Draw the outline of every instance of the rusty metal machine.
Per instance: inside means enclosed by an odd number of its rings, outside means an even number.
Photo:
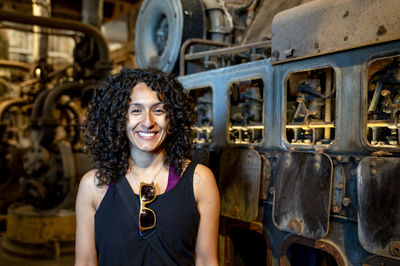
[[[106,77],[112,68],[112,63],[109,58],[108,44],[93,21],[77,21],[45,16],[43,10],[34,16],[4,10],[0,10],[0,20],[7,23],[8,28],[21,29],[21,25],[33,25],[39,27],[37,39],[37,64],[29,68],[30,76],[21,83],[13,83],[18,95],[13,97],[6,95],[0,102],[0,115],[1,167],[2,173],[0,186],[1,200],[1,213],[6,213],[7,227],[1,246],[7,252],[21,256],[38,257],[56,257],[74,251],[75,227],[74,204],[80,177],[93,167],[84,152],[80,140],[80,126],[90,93],[96,84]],[[52,35],[70,36],[75,42],[73,63],[59,70],[52,70],[51,65],[47,63],[47,38]],[[87,7],[86,12],[93,12],[93,5]],[[23,68],[22,63],[14,63],[16,67]],[[41,8],[46,5],[39,3]],[[95,4],[99,1],[91,1]],[[23,29],[29,31],[29,27]]]
[[[345,0],[341,1],[315,0],[304,3],[283,0],[279,8],[271,1],[201,1],[204,9],[187,12],[204,18],[206,28],[201,37],[183,38],[179,54],[174,46],[173,56],[159,42],[160,33],[168,43],[172,27],[184,33],[186,29],[185,23],[175,24],[173,13],[159,9],[153,27],[146,28],[141,24],[154,7],[155,1],[148,0],[143,3],[136,26],[146,31],[136,36],[136,53],[140,51],[143,38],[152,33],[158,38],[146,39],[155,56],[145,61],[137,60],[139,66],[153,65],[167,71],[177,71],[175,63],[179,64],[180,81],[195,100],[199,119],[194,128],[197,136],[195,158],[211,167],[216,175],[221,195],[221,219],[219,247],[220,265],[400,265],[400,141],[399,137],[400,79],[400,22],[398,14],[400,2],[396,0],[382,1]],[[177,5],[178,1],[168,1]]]
[[[252,0],[143,0],[137,13],[134,48],[137,67],[156,67],[164,71],[176,73],[187,91],[195,99],[198,120],[194,128],[196,135],[194,159],[210,167],[216,176],[221,195],[221,218],[219,240],[220,265],[400,265],[400,127],[400,24],[398,0],[284,0],[276,1]],[[10,252],[29,256],[58,255],[73,251],[74,218],[72,205],[78,179],[90,166],[79,141],[79,126],[91,88],[112,69],[106,42],[98,30],[99,19],[90,15],[98,12],[102,1],[82,1],[86,20],[82,22],[17,14],[0,10],[0,20],[63,30],[73,31],[76,42],[73,65],[53,72],[42,55],[34,67],[18,62],[0,61],[0,65],[6,65],[36,74],[22,84],[10,83],[0,80],[0,92],[21,87],[19,95],[0,98],[0,168],[0,200],[1,213],[13,202],[23,202],[9,208],[7,235],[1,246]],[[38,247],[33,255],[27,251],[33,244]]]

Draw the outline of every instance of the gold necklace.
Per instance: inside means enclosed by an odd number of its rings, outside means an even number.
[[[133,171],[130,171],[131,175],[133,176],[137,183],[140,188],[140,183],[148,184],[150,183],[143,182],[140,178],[139,176],[134,169],[132,165],[131,170]],[[161,171],[163,167],[163,163],[158,171],[151,181],[150,184],[154,184],[154,182],[156,178]]]

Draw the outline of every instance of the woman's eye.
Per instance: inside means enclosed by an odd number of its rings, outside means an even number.
[[[162,108],[158,108],[153,111],[157,114],[164,114],[165,112],[166,111]]]
[[[137,114],[141,112],[141,110],[139,109],[132,109],[131,112],[133,114]]]

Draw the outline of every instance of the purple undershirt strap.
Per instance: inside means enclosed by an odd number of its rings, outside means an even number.
[[[111,182],[108,187],[107,190],[108,193],[108,190],[116,183],[112,182]]]
[[[170,166],[169,170],[168,181],[167,187],[165,191],[166,192],[173,188],[176,185],[180,178],[180,176],[175,173],[173,167],[174,166]]]

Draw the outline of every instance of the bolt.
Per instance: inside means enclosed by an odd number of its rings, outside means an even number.
[[[231,213],[233,217],[238,217],[239,215],[239,207],[236,205],[235,204],[232,208]]]
[[[269,193],[272,194],[276,193],[275,192],[275,189],[272,185],[269,189]]]
[[[372,174],[370,175],[375,175],[376,174],[376,170],[375,169],[371,169],[370,173]]]
[[[339,213],[340,211],[340,210],[339,206],[336,205],[332,207],[332,211],[336,213]]]
[[[289,222],[288,224],[288,228],[293,231],[297,233],[301,233],[302,229],[302,221],[300,219],[296,218],[292,218]]]
[[[391,255],[395,256],[400,257],[400,241],[394,241],[390,243],[389,250]]]
[[[348,207],[351,203],[351,199],[347,197],[344,197],[342,202],[343,206]]]
[[[338,189],[342,190],[344,187],[345,186],[341,183],[339,183],[337,187]]]
[[[376,166],[376,161],[371,161],[370,164],[373,168],[374,167]]]
[[[340,161],[344,160],[343,159],[343,156],[339,155],[338,157],[337,155],[337,160]]]
[[[294,49],[288,49],[283,52],[286,58],[287,57],[288,58],[293,57],[294,53]]]

